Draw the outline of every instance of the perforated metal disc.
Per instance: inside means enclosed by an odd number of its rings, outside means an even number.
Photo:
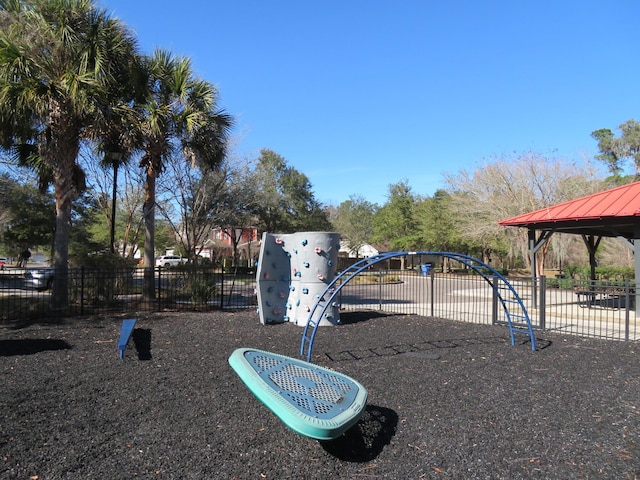
[[[300,434],[319,439],[333,439],[357,422],[366,404],[367,392],[363,386],[346,375],[296,359],[264,351],[249,349],[238,349],[229,357],[229,362],[239,376],[251,391],[288,426]]]
[[[286,399],[295,406],[309,415],[321,419],[333,418],[336,411],[344,411],[353,401],[359,388],[353,382],[318,366],[307,364],[302,365],[294,363],[295,359],[275,359],[267,354],[255,351],[247,351],[244,356],[260,376]]]

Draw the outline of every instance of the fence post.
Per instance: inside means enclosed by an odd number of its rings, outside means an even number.
[[[379,310],[382,311],[382,270],[379,270],[378,273],[378,283],[379,287],[378,291],[379,295]]]
[[[631,299],[630,290],[630,284],[629,280],[625,280],[624,286],[625,290],[625,341],[628,342],[630,337],[630,303]]]
[[[430,276],[430,283],[429,281],[430,289],[430,316],[434,318],[434,286],[435,288],[434,282],[435,278],[434,269],[431,269]]]
[[[539,328],[543,330],[546,329],[546,276],[544,275],[539,276],[540,282],[540,298],[538,311],[539,317]]]
[[[220,284],[220,309],[222,310],[224,307],[224,266],[221,267]]]
[[[81,268],[81,272],[80,293],[80,315],[84,315],[84,296],[85,286],[84,281],[85,277],[84,272],[85,272],[85,268],[83,265]],[[67,280],[67,286],[69,283],[68,278]],[[67,270],[68,273],[71,270]]]
[[[498,293],[496,283],[497,277],[492,277],[492,283],[491,281],[493,295],[492,296],[492,325],[496,325],[498,322]]]
[[[162,307],[162,268],[161,266],[153,269],[154,282],[155,284],[155,279],[156,273],[157,271],[158,284],[156,298],[157,296],[157,305],[158,311],[161,311]]]

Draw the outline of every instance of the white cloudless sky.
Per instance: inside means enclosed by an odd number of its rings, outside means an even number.
[[[309,177],[317,200],[336,205],[356,194],[381,205],[386,199],[389,185],[406,179],[416,194],[431,195],[444,186],[442,173],[473,169],[496,156],[530,151],[577,161],[597,155],[597,144],[589,134],[599,128],[615,129],[627,119],[640,119],[640,2],[632,0],[593,1],[433,0],[326,0],[319,2],[300,0],[234,0],[230,1],[100,0],[98,4],[123,21],[136,35],[143,51],[150,54],[157,46],[191,58],[197,74],[219,87],[221,106],[236,117],[235,135],[239,138],[238,154],[255,158],[263,147],[277,152],[291,165]]]

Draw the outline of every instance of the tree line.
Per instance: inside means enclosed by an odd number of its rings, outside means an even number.
[[[568,201],[636,180],[635,174],[623,174],[625,166],[619,163],[616,170],[609,168],[609,175],[603,173],[601,158],[576,161],[537,152],[529,151],[495,156],[472,168],[444,174],[446,186],[428,197],[414,194],[408,179],[389,186],[387,201],[382,205],[373,204],[361,196],[353,196],[331,211],[330,218],[335,229],[348,241],[354,254],[366,243],[374,244],[381,251],[452,251],[471,255],[504,270],[531,268],[526,229],[501,227],[497,222],[525,213]],[[580,236],[556,233],[542,248],[537,258],[537,271],[544,273],[546,261],[551,268],[561,270],[566,266],[588,264],[588,255]],[[627,267],[633,264],[632,252],[626,244],[615,239],[603,239],[597,259],[607,265]],[[632,167],[636,167],[638,160],[632,160]]]
[[[226,229],[231,237],[234,229],[240,227],[283,233],[324,230],[339,231],[355,254],[365,244],[372,244],[382,251],[403,250],[453,251],[473,255],[504,269],[528,268],[527,236],[525,229],[501,228],[497,222],[515,215],[565,201],[617,185],[622,179],[602,176],[597,162],[578,163],[533,152],[492,158],[474,169],[445,174],[447,186],[428,197],[414,194],[408,179],[389,185],[386,203],[378,205],[354,195],[337,206],[323,205],[316,201],[308,178],[275,152],[266,149],[254,160],[226,158],[218,169],[205,172],[191,168],[179,158],[169,158],[158,188],[156,244],[160,250],[177,246],[182,253],[197,261],[200,248],[210,236],[212,227]],[[119,250],[115,256],[95,255],[109,245],[109,169],[87,169],[90,189],[78,199],[74,208],[70,247],[76,264],[87,265],[97,261],[102,265],[133,257],[132,245],[142,247],[142,207],[144,193],[139,180],[128,178],[139,173],[135,168],[125,168],[117,205],[117,235]],[[27,180],[18,181],[5,175],[0,178],[3,242],[18,251],[25,245],[45,245],[50,242],[55,225],[51,196],[43,195]],[[552,269],[584,264],[588,258],[578,236],[555,234],[539,256],[542,262],[548,260]],[[615,241],[605,240],[599,254],[602,264],[628,266],[633,261],[629,250]],[[544,263],[537,267],[543,272]]]

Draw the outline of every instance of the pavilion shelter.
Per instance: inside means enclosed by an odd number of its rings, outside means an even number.
[[[498,225],[528,228],[528,239],[532,278],[535,282],[537,275],[535,257],[537,250],[547,242],[553,233],[557,232],[581,235],[588,250],[591,270],[591,280],[595,280],[596,252],[602,237],[622,238],[634,253],[635,285],[635,304],[636,314],[640,314],[640,223],[640,181],[548,207],[500,221]]]

